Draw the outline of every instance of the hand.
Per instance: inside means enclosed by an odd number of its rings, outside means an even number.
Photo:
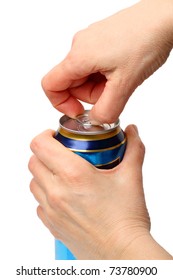
[[[61,240],[74,254],[79,259],[113,259],[166,258],[170,256],[164,252],[157,254],[153,248],[158,247],[154,242],[149,234],[150,226],[150,221],[145,202],[142,184],[142,167],[144,156],[144,147],[139,137],[135,126],[130,126],[126,128],[127,142],[127,149],[123,161],[115,168],[111,170],[100,170],[91,165],[91,164],[65,147],[52,137],[54,132],[49,130],[41,134],[34,139],[31,144],[31,148],[34,154],[31,158],[29,164],[29,168],[34,177],[31,182],[30,187],[31,191],[39,204],[38,209],[38,215],[54,236],[57,239]]]
[[[102,122],[110,123],[117,120],[128,99],[136,88],[166,61],[173,46],[173,0],[143,0],[135,5],[94,24],[83,30],[77,33],[74,37],[71,49],[64,60],[54,68],[43,78],[42,83],[43,89],[55,108],[71,117],[81,114],[84,110],[79,100],[94,104],[90,114],[90,118]]]

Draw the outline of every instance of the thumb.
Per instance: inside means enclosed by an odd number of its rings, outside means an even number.
[[[129,125],[125,130],[126,135],[127,139],[127,146],[125,154],[123,159],[122,164],[130,167],[136,170],[138,168],[142,169],[141,168],[143,164],[145,152],[145,147],[141,140],[139,136],[137,127],[134,125]]]
[[[115,77],[111,77],[111,79],[106,81],[105,87],[103,91],[98,100],[91,110],[90,115],[90,119],[96,120],[102,123],[111,123],[116,121],[124,108],[130,96],[133,91],[130,87],[130,86],[129,82],[122,81],[122,78],[118,77],[118,73]]]

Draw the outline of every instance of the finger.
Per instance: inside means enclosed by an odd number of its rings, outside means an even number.
[[[99,98],[103,91],[105,86],[106,80],[104,76],[99,73],[95,73],[95,74],[90,75],[86,81],[82,84],[77,86],[77,87],[72,85],[68,90],[69,98],[65,100],[61,103],[55,103],[54,107],[65,114],[73,118],[80,114],[84,112],[83,106],[82,109],[77,105],[71,103],[77,100],[80,100],[90,104],[95,104]],[[62,92],[55,92],[55,96],[56,102],[57,102],[58,98],[62,98],[62,94],[65,94]]]
[[[90,66],[83,67],[81,70],[81,66],[76,63],[72,63],[67,57],[65,60],[51,70],[42,80],[42,86],[47,96],[53,105],[56,109],[73,118],[77,115],[82,114],[84,111],[83,105],[77,100],[80,100],[94,105],[102,93],[105,85],[106,80],[105,76],[98,72],[94,73],[88,69]]]
[[[52,69],[42,80],[42,87],[53,106],[60,111],[72,117],[74,117],[79,114],[82,114],[84,111],[82,104],[75,98],[72,95],[69,90],[70,88],[77,87],[82,84],[86,81],[88,75],[84,74],[80,71],[80,68],[77,72],[75,69],[75,64],[70,61],[67,56],[67,58],[65,59],[59,64]]]
[[[43,224],[48,228],[49,228],[50,224],[48,221],[48,219],[47,219],[42,207],[39,205],[37,208],[37,213],[38,217],[42,220]]]
[[[59,239],[59,235],[58,234],[55,230],[53,226],[48,219],[42,207],[40,206],[38,206],[37,210],[37,214],[40,219],[43,223],[49,230],[55,238]]]
[[[144,144],[142,142],[139,136],[137,128],[135,125],[129,125],[125,130],[126,135],[127,139],[127,146],[126,150],[122,163],[123,165],[127,165],[132,169],[136,170],[140,169],[140,171],[144,160],[145,150]]]
[[[76,98],[81,100],[82,101],[92,104],[96,103],[103,91],[105,86],[106,80],[105,76],[101,74],[98,72],[99,73],[94,73],[88,76],[87,80],[84,83],[77,87],[74,87],[70,88],[70,93]]]
[[[83,159],[79,156],[75,154],[56,140],[53,136],[55,132],[51,130],[47,130],[36,137],[32,140],[31,145],[31,149],[33,152],[46,167],[54,174],[58,174],[58,176],[66,176],[63,174],[71,174],[71,175],[76,172],[79,172],[79,165],[80,167],[80,171],[82,175],[82,169],[84,173],[88,169],[86,168],[91,166],[87,161]]]
[[[38,158],[34,155],[30,158],[28,165],[28,167],[30,171],[34,177],[34,178],[40,186],[44,189],[46,189],[46,185],[49,184],[49,188],[50,186],[51,188],[52,176],[53,178],[52,173]]]
[[[80,67],[75,61],[71,61],[68,55],[62,62],[57,65],[44,76],[42,80],[42,85],[44,90],[57,91],[63,91],[70,87],[74,86],[78,86],[82,84],[86,79],[87,75],[88,76],[86,72],[80,71]]]
[[[61,91],[55,91],[45,90],[45,92],[46,94],[53,106],[55,108],[59,111],[71,117],[72,118],[76,117],[76,116],[84,113],[84,109],[83,105],[79,102],[77,98],[76,98],[71,94],[69,89]]]
[[[97,120],[102,123],[111,123],[116,121],[126,104],[130,96],[134,89],[134,88],[131,84],[128,79],[124,79],[126,78],[117,70],[111,77],[107,76],[107,81],[102,93],[100,97],[96,103],[93,107],[90,113],[90,118],[96,120]]]
[[[41,187],[39,185],[34,178],[33,178],[30,183],[30,190],[36,200],[41,206],[45,206],[47,203],[47,199],[45,194]]]

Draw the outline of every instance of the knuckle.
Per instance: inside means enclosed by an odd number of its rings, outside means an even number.
[[[42,207],[39,205],[36,210],[37,212],[38,217],[41,219],[43,211]]]
[[[56,208],[56,207],[59,203],[59,197],[55,191],[51,190],[47,195],[47,199],[49,204],[52,208]]]
[[[52,192],[51,190],[47,196],[47,200],[49,204],[52,209],[58,209],[65,210],[66,200],[66,196],[64,192],[59,192],[61,191],[57,192],[56,189],[54,192],[52,189]]]
[[[33,139],[30,144],[30,147],[32,151],[38,150],[39,149],[41,144],[40,137],[41,136],[37,136],[34,138]]]
[[[82,35],[83,37],[84,30],[80,30],[74,34],[72,41],[72,45],[73,45],[79,40],[81,40]]]
[[[32,139],[31,143],[30,144],[30,149],[34,152],[38,151],[39,150],[45,149],[47,144],[47,141],[48,137],[52,137],[54,132],[53,130],[49,129],[48,129],[44,131]]]
[[[87,60],[85,56],[83,54],[82,50],[80,50],[80,53],[77,47],[73,47],[73,48],[69,54],[68,54],[65,66],[63,66],[67,69],[66,70],[72,69],[72,68],[77,72],[75,73],[80,73],[84,71],[84,70],[87,65]]]
[[[145,146],[143,142],[142,142],[140,138],[138,141],[138,146],[140,150],[144,153],[145,153]]]
[[[33,178],[30,183],[30,187],[29,185],[31,193],[34,193],[36,184],[35,185],[35,180]]]
[[[33,155],[32,155],[28,163],[28,168],[31,173],[33,173],[35,166],[35,161],[36,157]]]
[[[49,80],[46,74],[41,80],[41,85],[44,91],[47,92],[45,91],[49,90]]]
[[[144,144],[139,137],[137,138],[136,139],[136,143],[135,144],[137,149],[139,150],[140,154],[144,155],[145,153],[145,145]]]
[[[68,166],[67,166],[64,171],[64,174],[63,174],[66,179],[67,177],[69,181],[73,183],[75,182],[79,182],[79,181],[81,177],[81,171],[79,167],[78,168],[74,168],[76,167],[72,165]]]

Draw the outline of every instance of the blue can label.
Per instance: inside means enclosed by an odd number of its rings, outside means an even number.
[[[110,169],[114,167],[120,163],[124,155],[126,144],[126,139],[123,131],[118,127],[116,130],[110,133],[101,135],[92,135],[83,137],[74,134],[70,134],[63,129],[62,128],[56,133],[55,138],[62,144],[70,149],[74,152],[82,157],[98,168],[103,169]]]
[[[92,164],[96,167],[100,169],[109,169],[113,168],[119,164],[122,160],[125,152],[126,144],[126,138],[124,133],[120,127],[118,120],[115,124],[109,125],[102,125],[95,127],[91,125],[88,121],[87,115],[83,115],[85,116],[81,116],[79,120],[73,120],[64,115],[60,120],[60,128],[56,133],[54,137],[61,143],[68,148]],[[69,250],[61,241],[55,240],[55,260],[74,260],[75,258]]]

